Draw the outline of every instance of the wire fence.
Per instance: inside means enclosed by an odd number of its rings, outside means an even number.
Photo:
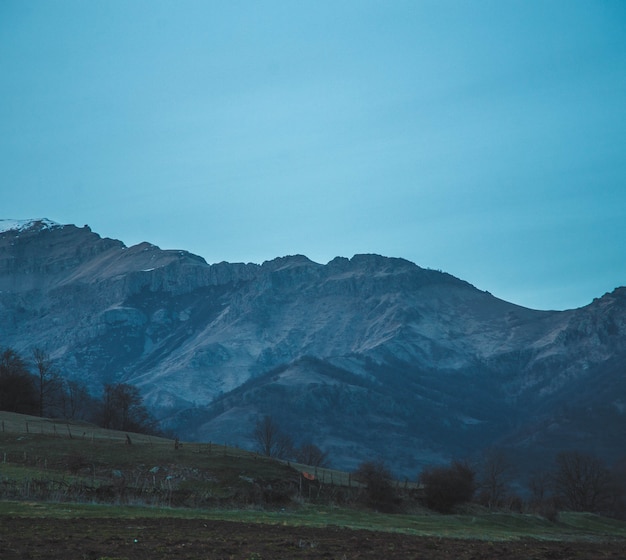
[[[8,433],[28,435],[44,435],[70,439],[99,440],[105,440],[113,442],[132,443],[170,443],[170,440],[151,435],[113,430],[97,427],[87,423],[82,424],[59,419],[51,419],[7,413],[3,413],[0,423],[0,433]]]
[[[0,421],[0,434],[9,433],[19,435],[43,435],[69,439],[77,439],[92,443],[101,442],[128,444],[145,444],[163,446],[167,445],[173,448],[212,457],[221,456],[226,457],[276,461],[263,455],[231,445],[211,442],[184,442],[143,434],[105,429],[90,425],[56,419],[50,419],[3,412]],[[352,473],[330,468],[318,467],[287,461],[280,462],[298,471],[305,480],[319,484],[351,488],[360,488],[364,485],[354,479]],[[393,482],[396,488],[413,489],[420,487],[417,483],[405,480]],[[0,449],[0,463],[7,463],[10,459],[4,451]]]

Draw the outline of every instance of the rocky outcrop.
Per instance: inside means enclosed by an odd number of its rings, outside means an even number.
[[[330,448],[342,466],[371,455],[397,456],[396,465],[433,461],[501,441],[513,447],[532,436],[547,447],[555,443],[541,427],[567,402],[578,403],[573,387],[591,392],[594,405],[624,414],[626,407],[618,391],[623,375],[616,366],[626,355],[626,288],[617,289],[581,309],[558,312],[534,311],[505,302],[448,274],[420,267],[408,261],[373,255],[338,257],[323,266],[299,255],[278,258],[261,264],[207,264],[202,258],[184,251],[165,251],[146,242],[127,248],[122,242],[101,237],[87,228],[36,220],[28,222],[0,222],[0,332],[2,344],[26,353],[35,346],[46,349],[66,376],[85,380],[96,393],[106,381],[118,380],[138,385],[151,409],[184,438],[207,438],[246,445],[257,414],[274,413],[293,429],[295,439],[306,437]],[[607,390],[589,390],[599,378]],[[362,429],[349,426],[357,416]]]

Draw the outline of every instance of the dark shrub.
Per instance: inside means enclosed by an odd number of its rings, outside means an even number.
[[[389,512],[395,510],[397,499],[392,484],[393,477],[391,473],[382,461],[368,461],[361,463],[353,475],[354,480],[366,486],[367,500],[369,506],[381,511]]]
[[[428,508],[443,513],[450,513],[455,505],[470,501],[474,493],[475,487],[474,481],[475,475],[473,470],[466,464],[459,462],[454,462],[449,466],[432,467],[422,472],[418,481],[423,485],[425,503]]]

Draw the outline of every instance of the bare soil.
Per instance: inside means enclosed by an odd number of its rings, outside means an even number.
[[[201,520],[159,519],[44,519],[1,517],[0,522],[0,558],[4,560],[27,559],[66,560],[225,559],[265,560],[303,558],[316,559],[384,559],[537,560],[573,559],[577,560],[622,559],[626,557],[626,542],[622,540],[603,542],[551,542],[532,540],[496,542],[418,537],[400,534],[351,530],[337,527],[317,528]]]

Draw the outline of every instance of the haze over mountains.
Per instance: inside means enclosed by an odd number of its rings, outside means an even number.
[[[46,349],[63,375],[82,380],[97,394],[104,383],[120,381],[137,385],[155,416],[181,437],[251,447],[251,432],[258,417],[269,413],[296,442],[311,441],[327,451],[334,466],[351,469],[364,459],[383,457],[397,473],[412,477],[425,465],[473,455],[488,447],[500,447],[529,462],[551,457],[559,449],[589,450],[609,460],[624,454],[626,435],[626,288],[619,288],[579,309],[564,311],[535,311],[503,301],[449,274],[422,268],[406,260],[372,255],[337,258],[322,266],[301,255],[278,258],[261,264],[223,263],[211,265],[187,251],[162,250],[146,242],[128,248],[120,241],[100,237],[89,229],[42,220],[18,221],[0,220],[0,346],[28,352],[35,347]]]

